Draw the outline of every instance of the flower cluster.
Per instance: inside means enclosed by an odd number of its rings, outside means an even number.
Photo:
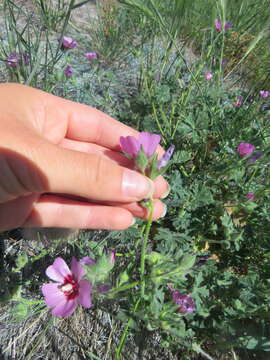
[[[138,139],[132,136],[120,137],[120,145],[122,150],[127,157],[134,160],[136,169],[152,179],[156,178],[156,177],[164,172],[173,153],[175,148],[172,144],[159,160],[156,152],[161,139],[161,135],[153,134],[146,132],[140,132]]]
[[[6,65],[9,67],[17,67],[21,65],[29,65],[30,61],[29,55],[25,52],[21,53],[13,53],[9,54],[7,58],[6,59]]]
[[[219,19],[215,19],[214,23],[216,31],[221,32],[223,29],[223,25],[220,19],[218,18]],[[229,22],[225,21],[224,26],[224,31],[226,31],[230,29],[231,27],[232,29],[232,25]]]
[[[182,294],[180,291],[176,290],[172,292],[172,295],[173,301],[176,305],[180,305],[177,311],[179,313],[191,313],[195,311],[196,310],[194,301],[190,294]]]

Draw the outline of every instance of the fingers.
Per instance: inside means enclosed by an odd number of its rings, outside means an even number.
[[[138,216],[146,218],[147,214],[145,210],[136,204],[122,205],[125,207],[117,206],[112,206],[102,205],[78,201],[52,195],[44,195],[35,203],[32,211],[28,218],[22,226],[25,227],[57,227],[66,228],[89,229],[97,229],[120,230],[125,229],[134,224],[133,210]],[[165,212],[162,203],[156,199],[154,209],[154,219],[158,218]]]
[[[50,117],[54,118],[54,112],[60,108],[62,115],[67,121],[67,125],[66,138],[73,140],[95,143],[109,149],[120,150],[119,140],[121,136],[133,136],[137,138],[139,134],[139,132],[124,124],[118,121],[106,114],[90,106],[70,101],[51,95],[48,99],[46,112],[50,113]],[[160,156],[165,152],[160,145],[157,150]]]
[[[43,176],[43,193],[64,193],[81,197],[86,198],[95,202],[106,201],[132,202],[141,200],[152,196],[154,189],[154,184],[150,179],[142,175],[137,172],[118,165],[116,163],[101,156],[79,152],[61,148],[57,146],[46,142],[35,149],[33,154],[34,160]]]
[[[130,160],[122,154],[116,151],[110,150],[98,145],[85,142],[75,141],[67,139],[64,139],[60,145],[68,149],[79,151],[91,154],[101,155],[109,160],[111,160],[117,164],[132,169],[133,167],[133,161]],[[165,179],[161,175],[154,180],[155,187],[154,194],[153,193],[154,198],[160,198],[158,197],[164,198],[168,195],[169,191],[169,185]]]

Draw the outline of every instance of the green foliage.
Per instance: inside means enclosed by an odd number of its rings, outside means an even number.
[[[165,175],[171,186],[170,196],[165,200],[168,210],[166,217],[154,223],[149,231],[143,271],[141,261],[141,245],[145,228],[140,220],[131,228],[123,232],[82,232],[75,241],[69,241],[60,248],[53,244],[49,249],[36,247],[34,257],[21,250],[12,261],[8,255],[0,259],[3,264],[11,264],[1,274],[1,302],[15,302],[14,317],[18,321],[30,316],[32,305],[25,295],[33,297],[40,293],[40,284],[45,281],[44,270],[55,256],[72,257],[94,256],[98,263],[86,268],[88,279],[97,284],[109,281],[112,287],[100,297],[95,293],[96,307],[110,313],[121,330],[111,352],[120,355],[133,341],[143,354],[146,346],[170,350],[170,356],[192,359],[199,354],[207,359],[221,358],[221,351],[235,351],[241,359],[255,358],[259,352],[267,359],[269,350],[270,256],[269,153],[269,112],[261,110],[263,102],[269,105],[269,99],[260,100],[257,87],[261,79],[267,79],[265,53],[261,47],[268,35],[258,36],[269,17],[266,1],[240,1],[230,2],[215,1],[124,0],[119,4],[99,8],[98,24],[93,22],[90,45],[101,55],[96,65],[84,65],[75,51],[64,59],[76,65],[77,77],[63,86],[63,79],[55,73],[61,69],[59,44],[49,45],[48,61],[39,65],[40,36],[30,42],[26,31],[19,30],[13,18],[6,19],[8,42],[1,42],[1,55],[3,60],[10,51],[30,51],[31,71],[20,69],[20,74],[12,72],[7,78],[41,87],[45,90],[53,89],[56,94],[97,107],[137,129],[162,134],[164,147],[174,144],[176,149],[171,166]],[[256,76],[256,87],[249,89],[243,88],[231,77],[239,66],[239,58],[251,61],[252,74]],[[196,305],[194,313],[181,313],[171,297],[174,290],[191,295]],[[263,155],[255,161],[250,158],[240,158],[236,150],[240,142],[251,142]],[[186,57],[179,39],[186,41],[187,35],[194,41],[194,47],[202,56],[192,61]],[[233,30],[227,33],[216,33],[212,23],[216,17],[232,22]],[[116,249],[117,256],[114,266],[110,263],[107,253]],[[233,105],[240,94],[244,100],[240,108]],[[213,79],[205,80],[204,75],[207,70],[213,71]],[[229,58],[227,68],[221,67],[223,58]],[[246,193],[254,193],[255,197],[252,201],[246,198]],[[244,83],[248,80],[244,70],[241,74]],[[159,343],[150,341],[158,337]]]

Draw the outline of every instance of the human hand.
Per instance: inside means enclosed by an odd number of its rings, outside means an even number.
[[[125,229],[134,223],[134,216],[146,218],[146,211],[137,202],[148,197],[154,192],[154,220],[165,214],[165,205],[158,199],[168,193],[168,183],[160,176],[153,182],[137,172],[130,169],[133,164],[120,153],[119,140],[120,136],[138,136],[136,131],[94,108],[63,99],[26,86],[11,84],[0,84],[0,231],[21,227],[56,227],[86,229],[111,229],[116,230]],[[163,151],[160,147],[159,152]]]

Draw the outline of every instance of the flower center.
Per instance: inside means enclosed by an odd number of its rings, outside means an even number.
[[[64,293],[68,300],[71,300],[75,298],[79,295],[79,285],[77,281],[74,276],[75,275],[70,274],[65,277],[63,285],[62,284],[60,288],[63,293],[64,291]]]

